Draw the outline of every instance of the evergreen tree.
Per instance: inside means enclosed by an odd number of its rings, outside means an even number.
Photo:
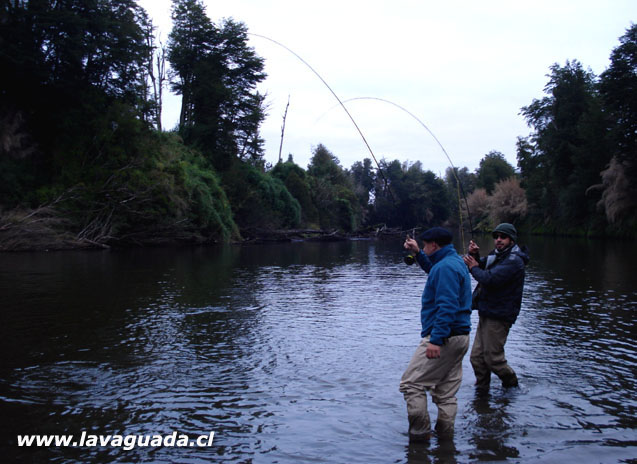
[[[626,226],[634,230],[637,226],[637,165],[637,25],[632,25],[620,39],[620,45],[612,51],[610,67],[601,76],[599,85],[605,111],[608,116],[608,144],[612,159],[608,167],[602,174],[602,197],[600,204],[604,209],[608,221],[617,226]]]
[[[1,12],[0,53],[0,119],[7,122],[8,138],[20,138],[22,146],[27,139],[30,147],[20,146],[18,151],[30,155],[21,159],[1,158],[0,183],[13,191],[7,197],[2,193],[2,202],[7,206],[17,202],[40,203],[51,195],[36,193],[38,188],[58,183],[57,189],[66,188],[86,178],[86,171],[111,163],[115,166],[131,155],[124,150],[105,150],[105,145],[118,130],[137,119],[145,119],[146,104],[143,100],[143,90],[148,57],[148,49],[144,33],[147,17],[133,0],[97,1],[62,0],[50,1],[4,2]]]
[[[604,109],[609,115],[613,154],[617,156],[621,161],[630,160],[635,171],[631,172],[631,177],[637,178],[637,24],[630,27],[620,39],[620,45],[613,50],[610,57],[611,63],[608,69],[601,75],[599,87],[603,100]]]
[[[384,180],[376,179],[374,210],[372,220],[376,223],[384,222],[388,227],[401,227],[405,229],[416,227],[430,227],[444,223],[449,218],[450,210],[450,201],[445,182],[430,171],[423,171],[421,163],[417,162],[411,165],[406,163],[402,164],[397,160],[388,163],[382,159],[380,165],[387,179],[391,193],[383,188]]]
[[[314,150],[308,169],[309,180],[312,194],[312,200],[318,212],[320,226],[325,229],[336,228],[349,232],[359,227],[362,215],[362,209],[353,191],[353,186],[350,179],[341,166],[339,159],[320,143]]]
[[[371,159],[365,158],[362,163],[358,161],[353,164],[349,172],[354,193],[359,203],[362,213],[361,222],[365,223],[368,219],[373,206],[374,189],[376,174],[373,170]]]
[[[562,229],[582,228],[587,231],[591,225],[589,220],[598,198],[586,197],[587,189],[600,181],[600,172],[609,160],[604,144],[605,132],[600,100],[597,93],[595,77],[591,71],[586,71],[578,61],[567,61],[566,66],[552,65],[548,83],[544,89],[547,96],[522,109],[522,113],[534,131],[530,138],[518,144],[518,159],[524,186],[535,203],[530,205],[537,216],[541,216],[542,220]]]
[[[468,199],[472,192],[476,190],[477,176],[475,173],[471,173],[466,166],[460,169],[456,168],[448,167],[445,172],[445,183],[448,194],[450,214],[450,219],[452,223],[459,223],[462,215],[462,219],[467,225],[472,224],[473,216],[470,219],[469,215],[473,213],[469,207],[468,211]],[[458,182],[461,184],[459,189]]]
[[[324,145],[320,144],[314,149],[312,157],[308,166],[308,174],[314,177],[325,179],[331,183],[336,185],[345,183],[346,179],[345,173],[337,157],[330,152]]]
[[[490,151],[480,162],[479,167],[476,171],[476,186],[479,188],[484,188],[488,194],[492,193],[497,183],[514,176],[515,172],[514,168],[507,162],[503,154],[497,151]]]
[[[173,90],[182,95],[179,129],[186,142],[200,148],[209,158],[217,169],[228,170],[236,159],[250,160],[257,165],[263,156],[263,142],[259,134],[259,127],[265,116],[263,105],[264,97],[256,91],[256,85],[265,78],[263,61],[247,44],[247,30],[245,26],[230,19],[226,20],[219,26],[215,26],[206,15],[205,8],[201,0],[173,0],[173,28],[169,37],[168,58],[179,79],[173,84]]]
[[[281,180],[284,184],[290,193],[300,204],[302,222],[307,225],[315,225],[319,222],[318,211],[312,201],[311,189],[306,171],[295,163],[290,155],[289,160],[284,163],[282,162],[277,163],[271,172],[271,175]]]

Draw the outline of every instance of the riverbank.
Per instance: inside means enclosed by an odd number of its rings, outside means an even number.
[[[107,233],[99,234],[99,240],[91,240],[84,231],[77,232],[72,220],[62,215],[54,208],[45,207],[32,210],[14,210],[0,214],[0,251],[9,252],[107,249],[114,248],[134,248],[170,246],[214,245],[220,243],[218,236],[206,236],[198,229],[177,224],[170,226],[155,226],[151,228],[141,228],[133,232],[118,236]],[[398,239],[408,234],[417,233],[420,229],[387,228],[383,223],[352,232],[345,232],[335,229],[317,229],[313,228],[289,229],[248,228],[240,231],[239,237],[229,241],[234,244],[260,244],[301,241],[318,242],[332,242],[363,239],[372,240]],[[634,237],[634,232],[619,230],[596,234],[591,234],[583,230],[574,230],[520,227],[520,234],[556,237],[629,239]],[[488,231],[473,231],[477,234],[488,234]]]
[[[214,238],[206,237],[196,231],[174,228],[155,228],[124,237],[112,237],[106,236],[100,241],[94,241],[72,231],[72,222],[62,217],[52,209],[43,209],[36,211],[15,211],[0,216],[0,252],[83,250],[168,246],[212,245],[221,243]],[[397,228],[388,228],[382,224],[347,233],[334,229],[289,229],[279,230],[252,228],[241,231],[241,238],[230,243],[243,245],[292,242],[298,241],[317,242],[334,242],[352,240],[390,240],[403,237],[408,233],[413,233],[413,228],[408,231]]]
[[[101,249],[157,246],[217,243],[215,239],[208,239],[197,232],[186,228],[174,227],[155,227],[122,236],[114,236],[107,232],[96,234],[99,239],[91,239],[85,229],[78,231],[72,220],[62,215],[55,208],[44,207],[33,210],[13,210],[0,215],[0,251],[14,252],[25,251],[48,251],[90,249]]]
[[[40,208],[36,210],[16,210],[0,215],[0,251],[10,252],[31,251],[47,251],[168,246],[211,245],[220,243],[216,238],[203,236],[199,231],[181,227],[155,227],[118,237],[102,233],[99,241],[90,239],[81,232],[75,232],[72,221],[62,216],[53,208]],[[279,230],[252,228],[241,231],[240,239],[232,240],[233,244],[254,244],[301,241],[331,242],[355,239],[379,239],[392,238],[404,235],[404,231],[379,225],[348,233],[334,229],[291,229]]]

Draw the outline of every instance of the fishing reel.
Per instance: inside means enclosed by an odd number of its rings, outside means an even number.
[[[403,257],[405,264],[410,266],[414,264],[416,261],[415,257],[411,254],[409,254]]]
[[[412,252],[409,252],[408,254],[404,256],[403,261],[404,259],[405,264],[410,266],[414,264],[416,262],[416,258]],[[415,233],[415,228],[412,233],[413,234],[407,234],[406,239],[411,239],[414,237]]]

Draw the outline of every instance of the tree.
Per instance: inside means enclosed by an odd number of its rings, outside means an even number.
[[[600,186],[603,190],[602,197],[599,204],[604,210],[607,219],[610,224],[622,225],[624,223],[632,227],[637,226],[635,216],[631,213],[637,209],[637,190],[635,187],[634,178],[628,177],[627,172],[631,170],[627,167],[628,161],[619,162],[617,157],[613,157],[608,168],[602,171],[602,183]]]
[[[217,28],[206,15],[205,8],[200,0],[173,0],[173,28],[169,37],[168,58],[179,79],[173,85],[173,90],[182,95],[179,129],[185,140],[203,150],[217,168],[223,170],[230,168],[236,159],[247,159],[257,164],[263,156],[263,141],[260,137],[258,129],[265,116],[263,107],[264,97],[256,91],[256,85],[265,78],[263,61],[247,44],[247,30],[244,24],[227,19]]]
[[[374,189],[376,174],[373,170],[371,159],[365,158],[362,163],[358,161],[354,163],[349,171],[349,175],[353,186],[353,191],[358,201],[361,211],[361,222],[364,223],[368,221],[373,207]]]
[[[164,90],[168,82],[169,78],[167,66],[167,57],[168,49],[166,45],[159,40],[159,45],[156,44],[154,34],[155,28],[149,19],[146,30],[146,39],[150,55],[147,63],[148,89],[145,89],[145,96],[151,107],[152,120],[157,130],[162,132],[162,115]]]
[[[308,174],[314,177],[326,179],[328,181],[332,184],[344,184],[346,177],[344,171],[337,157],[333,154],[323,145],[319,144],[314,150],[308,166]]]
[[[607,70],[601,74],[599,86],[605,109],[609,114],[612,125],[611,130],[614,152],[622,160],[629,160],[634,162],[637,158],[637,93],[634,89],[637,89],[637,24],[630,26],[620,40],[620,45],[613,50],[610,57],[611,64]]]
[[[70,93],[86,86],[101,90],[110,96],[118,97],[131,104],[135,104],[144,84],[144,74],[148,53],[143,31],[148,19],[143,9],[132,0],[114,0],[106,2],[96,0],[82,1],[67,0],[56,2],[26,2],[26,20],[37,26],[34,36],[37,51],[35,55],[48,71],[45,82],[61,86]]]
[[[444,181],[436,176],[431,170],[424,171],[420,162],[416,162],[407,169],[403,178],[404,185],[402,189],[403,194],[401,202],[406,212],[407,224],[411,223],[424,227],[429,227],[442,223],[449,218],[450,208],[450,199]]]
[[[247,163],[235,163],[229,170],[225,172],[223,182],[225,190],[232,205],[236,223],[241,228],[257,228],[270,229],[293,228],[299,225],[301,218],[301,207],[297,199],[292,196],[282,181],[269,173],[265,173]]]
[[[548,196],[546,192],[546,183],[547,175],[546,156],[542,153],[538,153],[535,146],[528,138],[518,137],[517,144],[517,152],[518,166],[520,170],[521,187],[525,189],[527,199],[529,204],[534,208],[537,215],[543,217],[548,217],[550,209],[548,202]]]
[[[479,188],[484,188],[488,194],[491,194],[497,183],[503,180],[511,177],[515,175],[515,169],[506,160],[503,154],[497,151],[490,151],[480,162],[479,167],[476,171],[476,186]]]
[[[173,1],[172,10],[173,28],[169,35],[168,48],[168,58],[172,68],[178,79],[172,86],[173,91],[182,96],[179,123],[179,128],[183,130],[186,126],[194,124],[194,96],[196,84],[196,75],[195,71],[200,63],[210,52],[210,43],[213,39],[214,27],[211,21],[207,16],[202,2],[195,0]]]
[[[475,190],[477,183],[477,175],[470,172],[468,168],[464,167],[460,169],[456,168],[448,167],[445,172],[445,182],[450,190],[451,191],[456,192],[458,183],[458,179],[463,192],[468,195]]]
[[[480,230],[487,230],[491,227],[488,221],[489,207],[489,197],[485,189],[481,188],[478,188],[471,193],[467,198],[467,202],[472,219],[472,222],[475,229]]]
[[[602,198],[599,204],[604,208],[608,221],[613,224],[620,224],[633,221],[637,208],[637,204],[634,200],[637,196],[637,125],[637,96],[635,90],[637,86],[637,25],[632,25],[620,39],[620,45],[611,52],[611,65],[601,76],[599,85],[604,107],[609,119],[609,149],[613,157],[608,166],[602,173]]]
[[[307,173],[300,166],[296,165],[290,155],[289,159],[286,163],[281,162],[277,163],[271,171],[271,175],[281,180],[284,184],[292,196],[299,202],[301,209],[301,218],[303,223],[310,225],[318,223],[318,212],[312,201],[312,197]]]
[[[452,222],[460,224],[460,219],[468,224],[472,223],[473,211],[467,212],[467,202],[470,194],[476,189],[477,175],[470,172],[466,166],[461,169],[448,167],[445,172],[445,183],[450,201],[450,217]]]
[[[319,144],[314,150],[307,170],[312,196],[312,200],[318,212],[320,226],[325,229],[337,228],[348,232],[360,227],[363,210],[354,192],[352,181],[340,164],[338,158],[334,155],[323,145]]]
[[[401,164],[397,159],[388,164],[385,160],[381,160],[380,165],[387,179],[391,192],[383,188],[384,180],[376,179],[374,208],[372,217],[375,222],[383,222],[392,228],[397,226],[408,229],[415,227],[428,227],[441,224],[448,219],[450,212],[450,201],[444,181],[436,177],[432,171],[423,171],[421,162],[410,164],[406,163]]]
[[[64,0],[55,2],[5,2],[0,39],[0,64],[3,70],[0,77],[1,100],[24,106],[41,107],[42,92],[57,100],[61,98],[65,103],[61,109],[67,109],[76,102],[90,97],[89,92],[100,93],[136,106],[142,93],[148,56],[148,46],[145,39],[148,18],[143,9],[132,0],[114,0],[107,2],[96,0]]]
[[[145,35],[147,16],[133,0],[98,1],[61,0],[56,1],[3,2],[0,34],[0,118],[8,117],[15,121],[21,121],[21,127],[29,136],[31,155],[0,170],[0,185],[19,185],[7,178],[19,172],[21,193],[12,192],[13,201],[31,204],[43,201],[47,195],[37,190],[47,188],[55,197],[56,191],[86,180],[87,171],[109,164],[116,165],[132,155],[124,147],[106,151],[103,144],[117,131],[117,125],[132,123],[136,119],[146,119],[147,106],[143,92],[148,55]],[[106,156],[107,151],[115,160]]]
[[[584,70],[578,61],[567,61],[564,67],[554,64],[550,69],[549,81],[544,90],[547,95],[522,109],[522,113],[534,131],[531,137],[518,143],[518,157],[523,183],[533,202],[531,206],[544,222],[563,229],[589,228],[591,215],[599,198],[586,197],[587,189],[600,181],[600,172],[609,160],[607,151],[604,144],[605,134],[603,115],[593,72]]]
[[[349,172],[349,174],[353,182],[356,195],[359,199],[361,206],[368,207],[373,192],[375,177],[372,166],[372,162],[369,158],[365,158],[362,163],[358,161],[353,164]]]
[[[489,217],[493,226],[503,222],[516,224],[526,216],[527,212],[527,201],[524,190],[520,186],[520,181],[515,178],[509,178],[496,184],[493,194],[488,201]]]

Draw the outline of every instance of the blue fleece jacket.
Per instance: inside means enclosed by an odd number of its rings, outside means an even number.
[[[421,322],[422,326],[421,337],[430,336],[430,343],[437,345],[443,345],[445,338],[457,334],[466,334],[470,333],[471,299],[471,277],[465,264],[452,245],[446,245],[428,257],[422,252],[418,253],[417,259],[419,263],[429,274],[421,299]]]

